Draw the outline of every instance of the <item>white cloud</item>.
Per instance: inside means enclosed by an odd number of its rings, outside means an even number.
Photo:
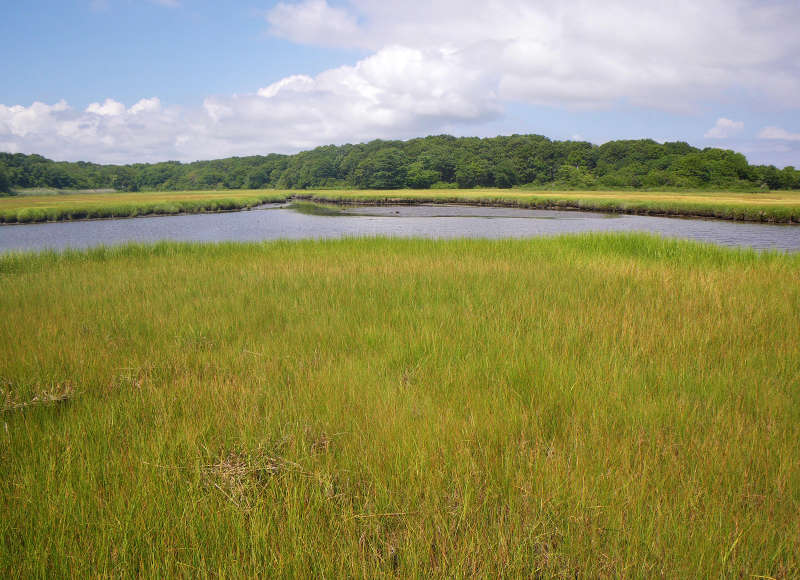
[[[263,97],[272,98],[280,92],[284,90],[290,90],[296,92],[307,92],[313,90],[315,83],[314,79],[306,75],[294,75],[282,79],[268,86],[258,90],[258,94]]]
[[[306,0],[299,3],[278,3],[268,14],[267,19],[270,25],[270,32],[276,36],[300,43],[327,46],[346,46],[359,45],[359,39],[364,38],[355,18],[345,10],[330,6],[325,0]]]
[[[258,151],[295,150],[333,142],[354,142],[376,138],[399,138],[415,136],[456,123],[480,122],[495,117],[500,110],[491,82],[486,83],[482,71],[471,70],[459,55],[441,51],[425,51],[395,46],[383,49],[354,65],[328,70],[315,77],[294,75],[262,88],[256,94],[230,97],[208,97],[204,103],[204,111],[214,126],[207,139],[219,150],[231,151],[240,147],[258,147]]]
[[[29,108],[17,105],[9,107],[0,104],[0,135],[10,135],[23,138],[30,134],[45,131],[51,127],[55,115],[68,109],[67,103],[62,100],[52,106],[39,102],[34,102]]]
[[[496,117],[502,111],[493,88],[496,84],[484,70],[473,67],[463,53],[444,50],[421,50],[391,45],[353,65],[331,69],[314,77],[298,75],[286,78],[258,90],[256,94],[206,97],[201,108],[165,108],[157,97],[142,99],[129,108],[113,99],[92,103],[83,111],[76,111],[63,102],[50,106],[35,102],[31,107],[0,107],[0,142],[13,140],[25,150],[53,157],[111,162],[148,161],[168,159],[190,160],[273,152],[291,152],[328,143],[357,142],[380,138],[408,138],[431,132],[444,132],[456,124],[479,123]]]
[[[379,49],[391,44],[424,50],[448,48],[471,57],[473,66],[496,74],[499,97],[534,104],[585,107],[607,107],[623,99],[637,105],[676,110],[692,109],[697,102],[736,86],[766,96],[787,106],[796,106],[800,85],[795,65],[800,49],[800,35],[795,34],[795,25],[800,19],[800,4],[795,2],[740,0],[679,1],[667,3],[636,0],[612,0],[600,3],[589,0],[565,0],[558,2],[507,0],[407,0],[399,3],[382,0],[352,0],[343,7],[335,7],[323,0],[307,0],[303,2],[279,4],[268,16],[272,34],[303,44]]]
[[[160,99],[156,97],[151,98],[143,98],[132,106],[129,110],[129,112],[134,114],[145,113],[153,113],[161,111],[161,104]]]
[[[0,149],[15,152],[38,153],[55,159],[86,160],[105,162],[161,161],[175,151],[171,147],[176,131],[188,121],[189,117],[181,109],[164,109],[156,97],[141,100],[127,110],[123,104],[108,98],[102,103],[92,103],[84,111],[76,110],[63,101],[50,105],[37,102],[27,107],[18,105],[11,107],[0,105]]]
[[[759,132],[758,137],[759,139],[770,140],[795,141],[800,141],[800,133],[792,133],[782,128],[773,126],[769,126],[764,128]]]
[[[203,103],[203,107],[206,113],[211,120],[216,123],[226,118],[232,117],[234,113],[233,109],[222,102],[212,98],[206,98]]]
[[[742,130],[744,126],[744,123],[739,121],[735,121],[722,117],[717,119],[715,126],[705,132],[704,137],[711,139],[724,139],[728,138]]]
[[[95,102],[87,106],[86,111],[88,113],[94,113],[101,116],[117,116],[122,114],[126,111],[125,106],[121,103],[107,97],[103,104]]]
[[[249,94],[207,96],[199,108],[165,107],[157,97],[145,98],[129,107],[111,98],[92,103],[82,111],[67,107],[66,103],[0,106],[0,146],[56,157],[105,161],[185,160],[271,152],[289,152],[326,143],[356,142],[376,138],[403,138],[439,132],[459,132],[502,115],[509,102],[573,109],[625,107],[686,111],[731,94],[747,94],[765,104],[792,110],[799,106],[800,80],[796,65],[800,51],[800,36],[793,30],[800,19],[800,3],[777,0],[678,0],[667,4],[646,0],[564,0],[556,3],[537,0],[409,0],[399,3],[376,0],[351,0],[334,3],[324,0],[282,1],[267,16],[271,34],[296,43],[357,49],[368,55],[351,65],[331,69],[314,76],[296,75],[266,80]],[[705,134],[707,138],[726,138],[741,130],[742,123],[721,117]],[[794,140],[795,135],[770,126],[762,131],[761,139]],[[177,5],[176,0],[160,0],[160,4]]]

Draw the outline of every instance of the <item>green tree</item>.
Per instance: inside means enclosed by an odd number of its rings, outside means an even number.
[[[472,188],[478,186],[485,185],[489,180],[489,172],[486,161],[480,159],[472,159],[474,160],[463,161],[458,164],[456,168],[455,179],[460,188]]]
[[[779,182],[781,189],[800,189],[800,171],[796,170],[793,166],[788,166],[780,171]]]
[[[495,186],[499,188],[510,188],[517,183],[517,177],[515,169],[511,161],[504,160],[496,164],[495,168],[492,171],[492,175]]]
[[[0,193],[10,193],[11,185],[7,170],[4,165],[0,165]]]
[[[557,186],[568,188],[581,189],[589,189],[595,186],[596,182],[594,178],[585,168],[576,166],[569,164],[562,164],[559,168],[556,174],[556,178],[555,182]]]
[[[112,180],[112,186],[119,191],[123,191],[134,192],[139,190],[136,172],[129,166],[122,166],[117,168]]]
[[[404,164],[405,159],[401,150],[395,147],[380,149],[376,152],[371,154],[363,161],[359,165],[355,173],[355,181],[359,187],[371,189],[389,189],[405,187],[406,171]]]
[[[425,169],[422,161],[417,161],[409,166],[407,171],[406,182],[409,187],[416,189],[428,189],[435,183],[441,180],[441,175],[438,171],[431,169]]]

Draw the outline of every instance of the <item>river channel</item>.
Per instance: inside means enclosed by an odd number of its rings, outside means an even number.
[[[0,252],[27,250],[78,248],[134,242],[152,242],[164,240],[215,242],[220,241],[251,241],[285,239],[330,238],[361,236],[518,238],[598,231],[625,232],[648,232],[670,237],[710,242],[726,246],[738,246],[785,251],[800,251],[800,226],[766,224],[569,211],[536,210],[455,205],[367,206],[347,207],[331,215],[308,214],[284,205],[269,205],[247,211],[222,213],[0,226]]]

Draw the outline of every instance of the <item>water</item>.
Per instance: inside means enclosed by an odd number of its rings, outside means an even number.
[[[727,246],[745,246],[761,249],[800,251],[800,226],[744,223],[696,219],[669,218],[570,211],[534,210],[448,205],[421,205],[417,206],[365,206],[345,209],[337,216],[308,215],[283,206],[269,206],[242,212],[20,225],[0,226],[0,251],[76,248],[84,248],[102,244],[111,245],[129,242],[151,242],[161,240],[196,241],[251,241],[277,239],[334,238],[349,236],[391,236],[447,238],[459,237],[514,238],[598,231],[644,231],[671,237],[711,242]]]

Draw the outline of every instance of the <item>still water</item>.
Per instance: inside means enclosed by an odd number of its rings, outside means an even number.
[[[162,240],[197,241],[252,241],[278,239],[333,238],[348,236],[392,236],[446,238],[461,237],[514,238],[597,231],[640,231],[725,245],[800,252],[800,226],[745,223],[710,220],[654,217],[570,211],[536,210],[449,205],[373,206],[350,207],[333,216],[309,215],[281,205],[268,205],[250,211],[158,217],[0,226],[0,251],[77,248],[133,242],[150,242]]]

